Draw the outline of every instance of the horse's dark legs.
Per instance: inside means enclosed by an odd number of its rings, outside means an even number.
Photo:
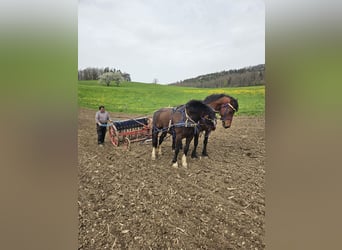
[[[175,167],[178,167],[177,159],[178,157],[178,153],[179,153],[182,142],[180,136],[178,139],[176,136],[175,147],[176,145],[175,150],[174,156],[172,161],[173,165],[171,166]]]
[[[176,140],[176,134],[174,130],[171,130],[172,140],[172,151],[176,150],[175,149],[175,148],[176,142],[175,144]],[[183,147],[182,144],[181,142],[180,149],[184,148]]]
[[[186,159],[189,148],[191,142],[193,137],[187,137],[186,139],[186,143],[184,149],[182,159],[182,166],[186,168],[187,166],[187,161]]]
[[[207,148],[208,138],[210,134],[210,131],[205,131],[205,135],[203,145],[204,145],[203,147],[202,156],[208,156],[207,152]]]
[[[158,150],[158,154],[161,155],[162,153],[161,149],[161,145],[163,141],[167,134],[167,131],[163,131],[165,132],[162,132],[161,136],[159,138]]]
[[[167,133],[168,132],[162,132],[161,136],[159,138],[159,145],[162,143]]]
[[[176,138],[176,134],[174,129],[170,129],[172,130],[170,131],[172,136],[172,150],[175,150]]]
[[[196,151],[198,145],[199,133],[196,133],[194,137],[194,148],[191,155],[192,158],[198,158]]]

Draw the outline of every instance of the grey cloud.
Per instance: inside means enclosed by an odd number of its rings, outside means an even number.
[[[138,0],[122,1],[97,0],[93,1],[81,0],[79,4],[79,67],[96,66],[109,66],[119,68],[130,73],[134,81],[151,82],[153,78],[158,78],[160,83],[167,83],[207,73],[257,64],[264,63],[264,33],[265,11],[263,1],[248,0],[242,1],[216,0],[189,0],[185,1],[149,0],[142,1]]]

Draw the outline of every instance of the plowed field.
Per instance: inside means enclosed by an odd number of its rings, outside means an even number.
[[[154,161],[151,160],[152,143],[132,143],[129,152],[122,147],[115,148],[110,141],[107,133],[104,147],[98,147],[94,118],[96,110],[79,109],[78,147],[79,163],[79,249],[265,249],[265,122],[264,117],[235,116],[231,128],[224,129],[219,122],[217,128],[209,137],[208,148],[209,157],[194,159],[188,158],[188,167],[173,168],[171,162],[173,156],[170,137],[163,144],[163,155]],[[135,116],[110,113],[112,119],[124,119]],[[203,135],[199,142],[198,155],[201,154]],[[181,164],[181,152],[178,157]]]

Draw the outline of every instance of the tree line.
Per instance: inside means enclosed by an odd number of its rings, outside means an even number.
[[[207,74],[198,76],[194,78],[185,79],[185,80],[170,84],[170,85],[185,86],[189,87],[210,88],[235,87],[248,86],[265,85],[265,79],[264,77],[265,73],[265,64],[258,64],[260,65],[245,67],[240,69],[236,69]]]
[[[112,72],[121,75],[124,81],[126,81],[130,82],[131,80],[130,74],[125,72],[121,72],[121,71],[119,68],[118,70],[114,68],[107,67],[103,68],[89,67],[82,70],[78,70],[78,80],[99,80],[101,75],[102,75],[105,73]]]

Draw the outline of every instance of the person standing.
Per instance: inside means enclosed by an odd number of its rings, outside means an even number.
[[[95,116],[96,126],[98,138],[98,144],[99,146],[103,146],[104,141],[106,132],[107,130],[107,122],[110,121],[111,121],[108,113],[103,105],[99,106],[99,111],[97,111]]]

